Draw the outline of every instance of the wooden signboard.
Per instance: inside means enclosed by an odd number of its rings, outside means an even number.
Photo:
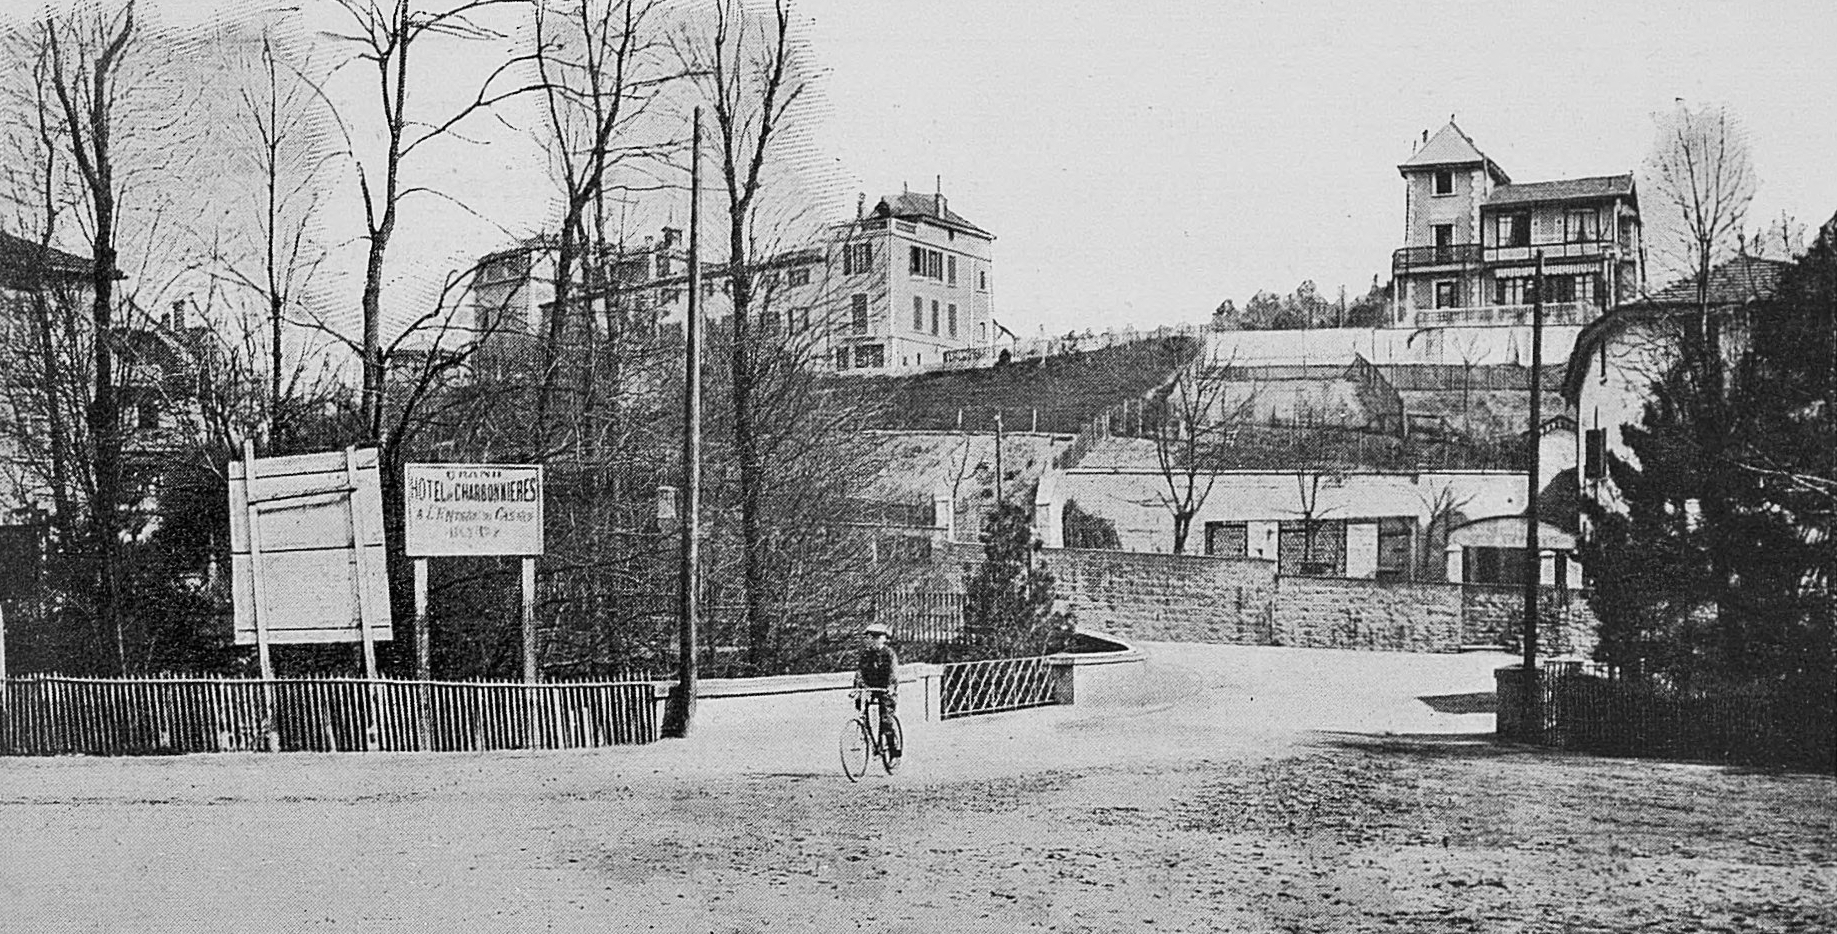
[[[229,486],[235,643],[239,644],[275,644],[389,640],[392,636],[377,451],[368,448],[315,454],[253,459],[252,477],[242,462],[231,462]]]

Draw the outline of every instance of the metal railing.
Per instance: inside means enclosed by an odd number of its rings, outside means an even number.
[[[1482,261],[1482,247],[1477,243],[1441,245],[1413,246],[1401,248],[1393,252],[1393,274],[1403,274],[1419,268],[1438,267],[1473,267]]]
[[[1612,239],[1590,239],[1590,240],[1556,241],[1514,245],[1485,245],[1483,258],[1486,263],[1532,263],[1541,250],[1546,260],[1585,259],[1598,259],[1619,253],[1618,244]]]
[[[1423,327],[1475,325],[1530,325],[1534,306],[1527,304],[1512,305],[1487,305],[1413,310],[1414,326]],[[1542,318],[1544,325],[1576,325],[1585,324],[1600,316],[1601,308],[1592,302],[1569,302],[1565,303],[1547,303],[1543,306]]]
[[[940,719],[1000,712],[1054,704],[1058,702],[1053,679],[1053,668],[1047,656],[1030,657],[944,664],[941,678]]]

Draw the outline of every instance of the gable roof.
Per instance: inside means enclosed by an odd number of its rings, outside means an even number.
[[[1407,160],[1399,165],[1400,170],[1447,166],[1461,166],[1483,164],[1500,184],[1509,184],[1510,180],[1504,170],[1482,153],[1468,136],[1452,120],[1431,137]]]
[[[40,261],[40,244],[0,230],[0,288],[27,289],[35,277],[30,275],[33,265]],[[43,258],[44,268],[39,272],[53,279],[73,279],[86,277],[90,270],[90,260],[53,248],[46,248]]]
[[[1710,305],[1736,305],[1771,296],[1777,289],[1781,274],[1793,264],[1788,261],[1741,255],[1714,266],[1710,270],[1707,297]],[[1695,305],[1698,301],[1698,276],[1691,275],[1670,284],[1650,296],[1649,303],[1664,305],[1682,304]]]
[[[994,236],[948,208],[948,200],[940,195],[927,195],[907,192],[881,198],[873,210],[872,216],[911,219],[923,219],[942,226],[951,227],[991,239]]]
[[[1572,402],[1577,400],[1594,354],[1601,345],[1628,326],[1641,321],[1661,320],[1671,316],[1693,313],[1698,306],[1697,276],[1687,276],[1638,301],[1619,306],[1584,327],[1577,335],[1568,360],[1561,386],[1564,397]],[[1710,271],[1707,299],[1711,308],[1725,311],[1770,298],[1777,290],[1781,275],[1793,262],[1742,255],[1713,266]]]
[[[1632,174],[1625,174],[1505,185],[1495,188],[1486,200],[1487,207],[1573,200],[1595,200],[1619,197],[1634,198],[1634,182]]]

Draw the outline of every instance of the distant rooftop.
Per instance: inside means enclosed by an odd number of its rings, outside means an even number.
[[[1746,256],[1739,256],[1711,267],[1709,279],[1708,300],[1711,305],[1742,304],[1752,300],[1770,297],[1777,289],[1781,273],[1792,265],[1789,261]],[[1698,277],[1693,275],[1667,285],[1649,298],[1653,304],[1695,304],[1698,300]]]
[[[0,287],[23,289],[31,285],[33,278],[29,273],[35,263],[40,262],[40,244],[0,230]],[[40,272],[52,278],[73,278],[89,275],[90,260],[53,248],[46,248],[43,258],[44,267]]]
[[[870,216],[881,218],[890,217],[902,219],[924,219],[947,227],[951,227],[992,239],[993,235],[949,209],[947,197],[935,194],[931,195],[904,192],[897,195],[890,195],[882,198],[873,209]]]

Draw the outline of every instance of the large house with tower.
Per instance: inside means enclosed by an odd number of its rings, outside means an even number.
[[[1543,257],[1546,280],[1545,323],[1563,325],[1587,324],[1608,308],[1637,297],[1643,286],[1643,244],[1638,199],[1632,174],[1625,174],[1517,183],[1452,121],[1431,137],[1426,130],[1419,148],[1398,167],[1405,184],[1405,245],[1393,253],[1393,325],[1412,328],[1446,326],[1528,323],[1533,299],[1532,286],[1538,255]]]

